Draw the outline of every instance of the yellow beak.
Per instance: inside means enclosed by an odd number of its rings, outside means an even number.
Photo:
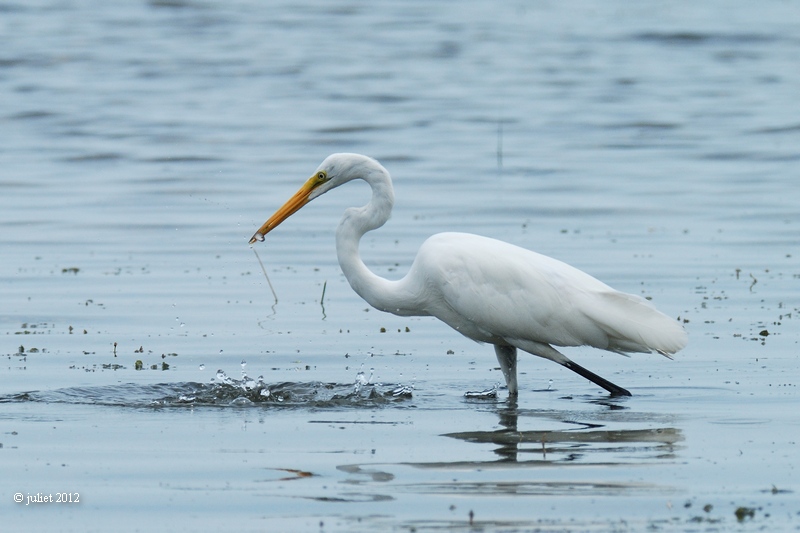
[[[268,219],[250,239],[249,244],[264,240],[264,236],[309,202],[309,196],[314,189],[319,183],[315,175],[313,176],[281,207]]]

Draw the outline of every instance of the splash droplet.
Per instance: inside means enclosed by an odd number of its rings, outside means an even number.
[[[253,404],[253,402],[249,399],[243,396],[239,396],[230,402],[231,407],[232,406],[248,406]]]
[[[490,389],[486,389],[482,391],[468,391],[464,393],[464,398],[477,399],[493,399],[497,397],[498,388],[498,384],[496,384]]]
[[[201,371],[205,369],[205,365],[204,364],[200,364],[199,366],[199,370],[201,370]]]
[[[399,397],[408,398],[412,397],[413,386],[405,385],[399,385],[390,391],[389,394],[393,397]]]

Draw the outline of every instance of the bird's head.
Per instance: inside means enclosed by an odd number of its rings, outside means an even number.
[[[375,160],[364,155],[349,153],[337,153],[329,156],[323,161],[314,173],[291,198],[268,219],[250,239],[250,244],[264,240],[265,235],[309,202],[327,192],[349,181],[359,178],[366,179],[374,173],[388,174],[384,168]]]

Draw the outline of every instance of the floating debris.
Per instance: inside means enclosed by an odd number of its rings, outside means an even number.
[[[756,509],[754,508],[741,506],[736,509],[734,514],[739,522],[741,522],[749,518],[753,519],[755,516]]]

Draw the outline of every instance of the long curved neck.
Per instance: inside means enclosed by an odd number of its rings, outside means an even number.
[[[393,297],[396,283],[378,276],[369,270],[360,258],[359,249],[359,241],[365,233],[380,227],[389,219],[394,201],[394,195],[390,177],[386,169],[380,168],[357,177],[367,182],[372,187],[372,198],[368,204],[359,208],[348,208],[340,222],[336,235],[336,245],[338,261],[344,274],[354,291],[371,305],[380,310],[394,312],[400,307]]]

